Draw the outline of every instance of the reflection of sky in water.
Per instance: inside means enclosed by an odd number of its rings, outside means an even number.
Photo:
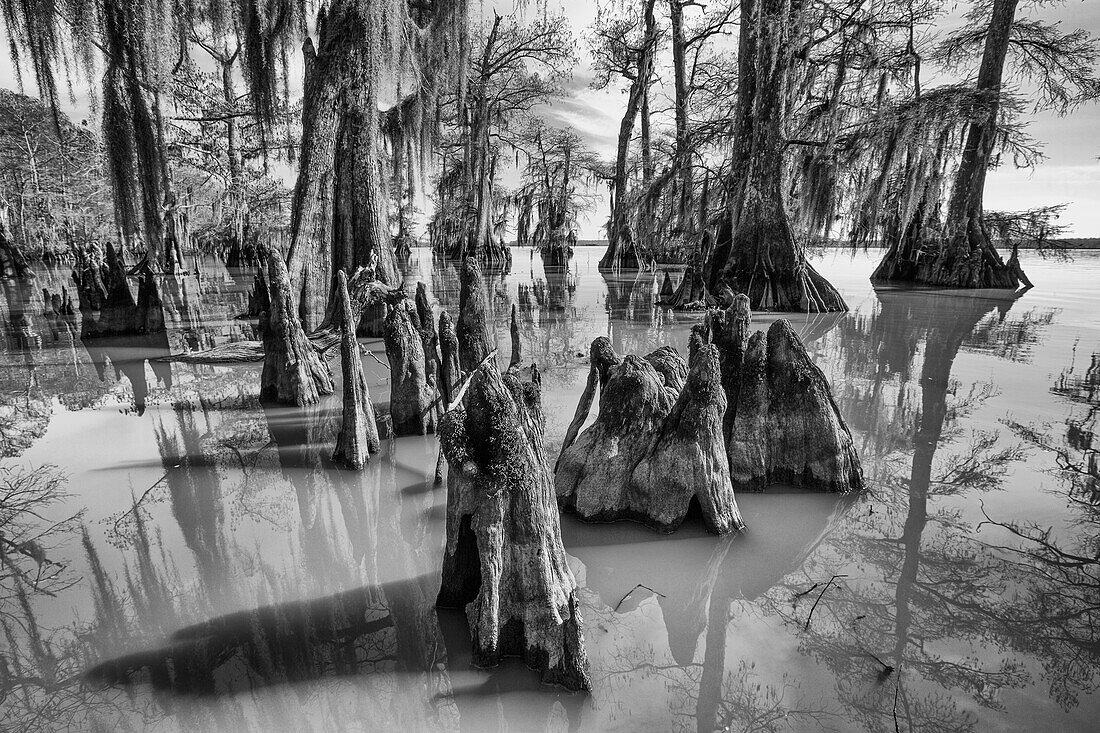
[[[1095,444],[1100,327],[1093,312],[1100,257],[1087,253],[1072,264],[1024,263],[1039,288],[1014,302],[1002,294],[875,293],[866,280],[873,257],[828,254],[819,268],[840,288],[853,313],[792,319],[829,378],[862,452],[872,493],[854,500],[777,491],[738,497],[749,531],[719,539],[690,524],[666,537],[631,524],[585,525],[564,517],[562,535],[579,582],[594,689],[590,699],[543,686],[517,662],[489,671],[472,670],[462,616],[435,612],[446,494],[431,487],[437,451],[434,437],[390,440],[360,475],[331,465],[336,399],[308,409],[258,406],[256,366],[197,366],[146,361],[164,353],[253,335],[249,322],[236,320],[251,280],[214,268],[174,296],[168,342],[88,343],[30,309],[26,313],[45,348],[26,357],[6,333],[0,396],[0,422],[22,441],[6,440],[7,463],[60,465],[73,497],[50,511],[61,517],[83,508],[93,555],[83,549],[77,532],[54,554],[77,564],[83,579],[54,598],[33,599],[34,615],[56,654],[22,669],[0,708],[13,721],[35,718],[41,727],[298,730],[553,730],[874,729],[899,730],[1088,729],[1097,712],[1093,619],[1081,609],[1098,600],[1096,587],[1073,588],[998,545],[1020,545],[1007,531],[981,521],[1037,522],[1068,548],[1092,547],[1099,525],[1087,509],[1097,489]],[[599,251],[581,248],[566,271],[544,271],[538,258],[517,249],[511,273],[488,277],[500,346],[507,353],[507,316],[517,303],[525,358],[543,369],[549,445],[559,444],[584,383],[588,343],[608,334],[619,352],[646,352],[669,342],[683,350],[695,316],[652,309],[653,274],[605,279],[595,268]],[[437,268],[418,250],[408,280],[425,279],[441,304],[457,308],[456,271]],[[31,660],[22,611],[6,605],[0,617],[13,633],[3,644],[5,659]],[[369,356],[363,360],[374,400],[386,402],[386,370]],[[14,324],[31,293],[7,289],[3,317]],[[75,674],[96,664],[98,682],[82,689]],[[65,275],[43,273],[44,286],[53,288]]]

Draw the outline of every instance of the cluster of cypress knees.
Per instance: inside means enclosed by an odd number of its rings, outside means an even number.
[[[670,345],[643,356],[616,354],[606,337],[593,340],[586,386],[553,469],[547,457],[540,373],[536,365],[524,368],[514,305],[511,319],[512,351],[507,370],[498,369],[487,294],[480,267],[472,257],[462,265],[458,324],[445,311],[435,318],[422,282],[411,302],[400,291],[373,280],[366,271],[339,275],[323,328],[307,337],[298,319],[284,262],[269,256],[258,288],[264,356],[260,394],[267,400],[307,405],[335,388],[323,353],[338,342],[343,373],[343,417],[333,460],[350,469],[362,469],[379,447],[378,423],[365,381],[355,329],[366,307],[385,305],[384,340],[391,370],[389,428],[396,435],[437,433],[448,466],[446,540],[437,606],[464,609],[472,636],[474,664],[491,667],[507,656],[519,656],[546,681],[579,691],[590,687],[575,581],[560,537],[559,506],[588,521],[635,520],[662,532],[674,532],[696,502],[708,531],[721,534],[744,528],[734,495],[737,490],[762,490],[774,483],[841,494],[862,489],[864,479],[850,433],[838,411],[825,378],[786,319],[775,321],[766,332],[751,333],[748,298],[728,294],[724,307],[712,308],[691,331],[687,361]],[[598,412],[593,423],[582,431],[598,392]]]

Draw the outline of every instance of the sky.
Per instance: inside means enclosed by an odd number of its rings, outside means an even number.
[[[985,203],[988,209],[1019,210],[1054,204],[1067,205],[1060,223],[1066,226],[1065,236],[1100,238],[1100,103],[1082,106],[1063,118],[1050,112],[1031,115],[1028,133],[1042,145],[1046,157],[1035,169],[1016,169],[1008,165],[990,172],[987,182]],[[572,128],[602,157],[612,160],[626,94],[620,85],[598,91],[591,88],[592,70],[587,66],[583,33],[595,16],[597,0],[548,0],[552,10],[557,4],[571,20],[580,62],[566,86],[567,95],[539,110],[555,125]],[[1035,15],[1051,22],[1060,22],[1065,32],[1080,27],[1100,38],[1100,0],[1067,0],[1063,3],[1030,3],[1023,1],[1017,17]],[[606,218],[606,197],[601,197],[594,210],[581,223],[581,239],[602,238],[600,228]],[[85,81],[76,85],[77,103],[66,110],[76,121],[90,115]],[[487,0],[473,5],[490,23],[493,10],[508,13],[516,0]],[[16,88],[14,67],[7,53],[0,56],[0,87]],[[539,4],[525,1],[529,13]]]

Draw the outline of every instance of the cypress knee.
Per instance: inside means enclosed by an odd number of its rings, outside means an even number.
[[[261,380],[260,401],[305,405],[317,403],[322,395],[334,393],[331,371],[305,335],[296,310],[287,268],[278,252],[267,254],[267,279],[258,294],[262,311],[260,317],[264,358]]]
[[[731,481],[722,430],[722,417],[726,407],[726,397],[721,385],[718,352],[714,345],[700,345],[683,389],[676,403],[651,441],[648,450],[632,474],[631,498],[645,515],[646,524],[662,531],[674,531],[681,523],[688,512],[692,498],[698,499],[706,529],[713,533],[722,534],[743,528],[744,524],[737,506]]]
[[[460,308],[457,329],[460,363],[463,370],[469,372],[477,368],[495,347],[496,340],[492,330],[487,291],[483,275],[475,257],[467,257],[464,263],[461,274],[460,295]]]
[[[432,389],[428,382],[422,341],[420,334],[413,325],[408,301],[402,301],[393,307],[385,322],[384,339],[391,370],[390,391],[390,415],[395,435],[422,435],[434,431],[434,421],[431,413]]]
[[[369,460],[370,453],[379,451],[380,445],[376,418],[366,382],[357,340],[355,334],[355,323],[348,291],[346,274],[341,269],[337,274],[337,304],[342,314],[341,364],[343,377],[343,400],[342,423],[337,437],[333,460],[348,469],[361,470]]]
[[[613,521],[619,519],[648,520],[647,508],[637,501],[630,491],[631,475],[671,409],[677,396],[666,388],[662,377],[649,362],[635,355],[629,355],[610,370],[610,377],[601,392],[598,416],[593,425],[579,435],[574,443],[562,452],[557,465],[555,480],[556,492],[563,506],[574,511],[583,519],[597,521]]]
[[[542,680],[576,690],[590,689],[575,580],[566,562],[550,470],[545,459],[542,438],[544,419],[540,404],[540,379],[536,368],[531,383],[521,384],[513,371],[502,377],[492,364],[484,364],[473,374],[464,404],[443,417],[440,431],[441,445],[449,466],[446,544],[437,606],[465,609],[473,644],[473,661],[478,666],[495,666],[503,657],[516,656],[540,672]]]

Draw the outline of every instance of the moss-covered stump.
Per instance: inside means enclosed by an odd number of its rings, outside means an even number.
[[[380,444],[375,413],[370,397],[363,370],[361,357],[355,331],[355,321],[348,291],[346,274],[341,269],[337,275],[337,303],[342,312],[341,360],[343,388],[342,422],[337,436],[333,460],[348,469],[362,470],[369,460],[370,453],[379,451]]]
[[[783,483],[805,489],[845,493],[863,488],[862,470],[851,435],[833,399],[825,376],[809,357],[804,346],[788,321],[782,319],[771,324],[766,337],[758,331],[749,341],[743,364],[735,418],[727,449],[734,489],[762,490],[775,483]]]
[[[305,405],[317,403],[321,395],[334,393],[334,385],[330,370],[306,336],[297,313],[287,268],[281,257],[277,253],[267,255],[266,280],[258,293],[261,307],[260,326],[264,357],[261,379],[260,401]]]
[[[471,372],[496,348],[496,339],[492,329],[492,321],[489,309],[489,299],[483,273],[475,257],[467,257],[463,265],[460,278],[460,307],[456,333],[459,347],[460,365],[464,371]]]
[[[428,381],[426,363],[421,336],[414,325],[409,301],[402,301],[393,307],[384,324],[384,340],[391,371],[390,388],[390,412],[394,435],[398,436],[411,435],[424,435],[434,430],[434,419],[432,413],[433,388]]]
[[[662,531],[672,532],[681,524],[689,510],[692,499],[698,499],[706,529],[713,533],[722,534],[741,529],[744,525],[734,495],[722,431],[722,418],[726,408],[726,396],[721,386],[718,351],[712,344],[699,346],[683,389],[660,429],[653,437],[646,453],[633,471],[629,500],[641,509],[646,524]]]
[[[489,362],[473,373],[464,406],[457,407],[443,419],[440,432],[441,444],[450,468],[448,479],[447,537],[438,606],[465,609],[473,643],[473,661],[480,666],[495,666],[503,657],[518,656],[540,673],[543,681],[583,691],[590,687],[574,578],[566,562],[550,473],[543,451],[540,379],[535,368],[531,383],[521,384],[513,371],[502,377]]]
[[[632,518],[649,524],[649,506],[631,490],[631,478],[635,468],[645,455],[652,438],[658,433],[676,398],[666,387],[663,378],[648,361],[635,355],[628,355],[617,365],[612,367],[606,384],[601,390],[598,415],[592,426],[580,433],[573,444],[563,450],[556,467],[555,478],[556,493],[563,507],[576,512],[581,518],[591,521],[610,521]]]

